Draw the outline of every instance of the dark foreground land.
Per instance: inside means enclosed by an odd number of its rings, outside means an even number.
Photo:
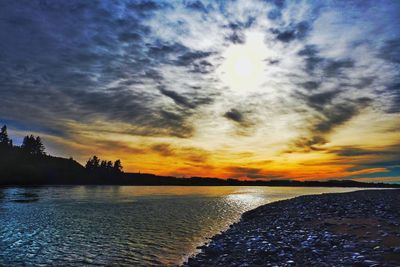
[[[251,211],[244,213],[240,222],[234,224],[224,233],[214,236],[208,245],[201,247],[201,252],[187,261],[183,266],[400,266],[400,190],[369,190],[346,193],[341,193],[305,196],[265,205]]]

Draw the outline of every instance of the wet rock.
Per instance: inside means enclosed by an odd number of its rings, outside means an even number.
[[[364,260],[362,263],[363,266],[368,266],[369,267],[377,264],[377,262],[376,261],[368,260]]]

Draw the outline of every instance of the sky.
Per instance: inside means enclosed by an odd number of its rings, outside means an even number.
[[[309,180],[350,179],[371,182],[400,182],[400,1],[287,1],[281,0],[259,1],[246,0],[228,1],[120,1],[2,0],[0,12],[0,124],[6,124],[15,144],[29,132],[41,136],[49,154],[73,158],[84,164],[92,154],[108,160],[121,159],[125,171],[185,177],[196,176],[249,179],[286,179]]]

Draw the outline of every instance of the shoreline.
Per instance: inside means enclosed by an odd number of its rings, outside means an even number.
[[[49,187],[65,187],[88,186],[138,186],[142,187],[149,186],[158,186],[167,187],[171,186],[194,187],[257,187],[288,187],[311,188],[349,188],[369,190],[382,190],[400,189],[400,184],[384,184],[384,186],[380,186],[379,184],[363,185],[346,186],[334,185],[277,185],[238,184],[230,185],[229,183],[228,185],[216,184],[217,185],[209,184],[115,184],[111,183],[107,184],[93,184],[86,184],[82,183],[78,184],[69,183],[63,184],[53,184],[49,183],[47,184],[0,184],[0,188],[26,188]]]
[[[307,195],[270,203],[244,213],[239,221],[233,224],[225,231],[212,237],[209,243],[200,247],[200,252],[187,260],[182,266],[186,267],[194,266],[319,266],[400,266],[400,190],[393,189],[385,190],[378,190],[363,190],[346,193],[330,193],[318,195]]]

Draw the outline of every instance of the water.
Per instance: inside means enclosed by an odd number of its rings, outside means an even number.
[[[129,266],[173,266],[181,263],[211,236],[225,229],[232,223],[238,220],[243,212],[270,202],[294,197],[300,195],[330,192],[348,192],[356,189],[336,188],[263,187],[221,187],[141,186],[80,186],[74,187],[6,188],[0,190],[0,266],[39,265],[66,266],[98,265]]]

